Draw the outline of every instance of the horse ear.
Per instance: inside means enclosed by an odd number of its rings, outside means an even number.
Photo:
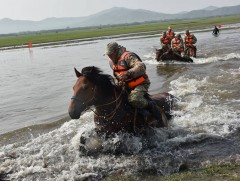
[[[74,68],[76,76],[79,77],[83,75],[75,68]]]

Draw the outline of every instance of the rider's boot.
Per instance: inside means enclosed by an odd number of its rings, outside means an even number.
[[[161,115],[160,110],[158,106],[155,101],[149,101],[148,103],[148,107],[147,107],[149,111],[156,120],[159,121],[161,120]]]

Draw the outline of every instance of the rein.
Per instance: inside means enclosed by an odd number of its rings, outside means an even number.
[[[120,106],[122,102],[122,100],[118,102],[118,101],[121,97],[123,92],[124,92],[125,89],[123,87],[122,90],[118,97],[117,98],[116,91],[115,89],[115,97],[116,99],[114,101],[104,104],[97,106],[95,106],[96,108],[99,107],[110,105],[114,103],[116,103],[116,105],[113,111],[109,113],[110,114],[104,116],[100,115],[90,108],[94,114],[98,117],[103,118],[109,120],[111,120],[115,115],[117,111],[117,110]]]
[[[95,107],[95,108],[100,107],[101,107],[113,104],[114,103],[116,103],[116,105],[113,111],[107,115],[105,116],[103,116],[97,113],[92,108],[91,110],[90,106],[86,107],[85,110],[89,109],[97,116],[101,118],[107,119],[108,120],[112,119],[115,115],[122,102],[122,100],[118,102],[118,101],[121,97],[123,93],[125,90],[123,87],[122,90],[118,97],[117,98],[116,91],[115,89],[115,97],[116,99],[108,103],[96,106]],[[85,104],[85,101],[84,101],[80,98],[76,96],[72,96],[71,99],[74,100],[81,102],[83,103],[81,104]],[[86,104],[91,101],[93,100],[97,100],[95,99],[96,89],[96,85],[93,90],[94,92],[94,93],[91,99],[86,102]]]

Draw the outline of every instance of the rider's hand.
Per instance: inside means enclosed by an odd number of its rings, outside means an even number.
[[[120,81],[124,81],[128,79],[128,75],[125,73],[121,73],[118,77]]]
[[[121,87],[124,86],[125,86],[125,82],[121,81],[119,81],[117,85]]]

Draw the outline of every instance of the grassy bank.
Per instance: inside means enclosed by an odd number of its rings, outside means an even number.
[[[240,180],[240,165],[232,164],[233,165],[227,164],[223,165],[213,165],[209,167],[201,169],[194,171],[188,171],[180,173],[173,174],[169,176],[154,176],[136,177],[130,176],[132,177],[115,176],[104,179],[104,181],[137,181],[135,180],[147,181],[151,180],[152,181],[162,181],[160,180],[169,181],[200,181],[204,180],[209,181],[226,181],[224,180],[232,181],[236,181]]]
[[[107,36],[117,35],[130,33],[153,32],[161,32],[166,29],[170,25],[173,27],[174,31],[180,31],[186,29],[190,29],[211,28],[215,25],[220,24],[224,25],[227,24],[231,24],[240,23],[240,15],[238,16],[232,16],[212,18],[205,19],[189,20],[180,20],[152,23],[145,24],[127,25],[111,26],[99,28],[79,29],[60,31],[52,31],[38,32],[30,34],[20,34],[5,36],[0,36],[0,47],[20,46],[25,45],[29,42],[32,42],[34,47],[34,44],[54,42],[64,41],[71,40],[87,38],[93,38]]]

